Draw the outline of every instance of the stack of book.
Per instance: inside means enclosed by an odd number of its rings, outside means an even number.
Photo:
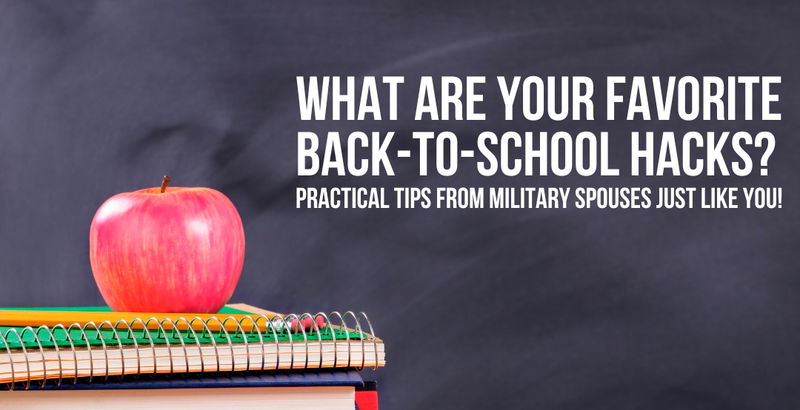
[[[8,391],[0,393],[0,402],[9,408],[24,409],[76,408],[139,409],[186,407],[194,409],[248,409],[252,408],[301,409],[354,409],[354,402],[360,410],[377,409],[377,394],[374,383],[364,381],[357,370],[368,367],[377,368],[385,365],[384,342],[376,336],[365,314],[346,313],[283,315],[246,305],[227,305],[216,315],[192,315],[112,312],[106,308],[0,309],[0,381]]]

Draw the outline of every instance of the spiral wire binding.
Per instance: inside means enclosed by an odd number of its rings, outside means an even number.
[[[11,383],[9,383],[9,390],[13,390],[16,379],[14,368],[13,358],[6,336],[8,332],[4,333],[0,333],[0,340],[1,338],[4,346],[5,346],[10,365],[11,373]]]
[[[57,342],[54,337],[54,333],[46,326],[40,326],[36,332],[37,337],[40,330],[45,330],[50,337],[50,341],[52,342],[56,352],[58,358],[59,376],[57,380],[57,385],[60,386],[63,379],[63,364],[61,356],[60,349]],[[65,329],[61,324],[54,326],[54,328],[61,327],[59,328]],[[43,385],[47,382],[47,378],[43,378],[42,385]],[[75,360],[76,367],[77,365],[77,357]],[[74,346],[72,346],[73,354],[74,352]],[[13,368],[13,362],[12,365]]]
[[[153,339],[145,322],[141,319],[137,318],[128,323],[133,335],[133,339],[136,340],[135,333],[132,328],[135,323],[139,323],[144,330],[142,335],[147,337],[153,355],[154,365],[155,370],[156,351],[155,344]],[[141,358],[137,353],[137,368],[138,370],[137,374],[137,378],[141,373]],[[67,337],[70,337],[68,333]]]
[[[96,376],[94,344],[100,343],[104,362],[103,381],[107,381],[111,375],[109,351],[118,350],[122,376],[132,374],[126,370],[126,351],[133,350],[136,356],[136,370],[133,377],[139,377],[144,370],[142,351],[148,347],[139,342],[147,339],[152,356],[153,375],[159,370],[157,346],[164,346],[168,355],[170,373],[191,372],[189,346],[197,347],[200,357],[200,372],[223,370],[218,337],[224,338],[229,349],[231,371],[237,370],[236,345],[244,347],[246,362],[243,370],[322,369],[324,365],[324,346],[329,341],[333,348],[333,367],[352,367],[363,369],[366,364],[366,343],[371,343],[374,355],[373,370],[379,366],[378,339],[366,314],[347,311],[343,314],[335,311],[328,314],[322,312],[284,315],[285,316],[247,315],[240,318],[229,316],[221,320],[216,317],[187,319],[181,316],[175,320],[168,318],[160,319],[153,317],[145,319],[119,320],[115,323],[104,321],[98,325],[93,322],[64,325],[12,328],[0,333],[0,340],[3,344],[10,368],[11,380],[7,382],[8,390],[13,390],[21,383],[25,390],[30,389],[33,379],[29,348],[25,336],[29,334],[36,346],[30,347],[41,355],[41,387],[54,379],[57,386],[61,386],[65,378],[72,378],[73,385],[85,376],[90,384]],[[58,364],[58,376],[48,376],[45,344],[52,348]],[[82,375],[79,368],[78,351],[81,344],[85,344],[89,364],[88,375]],[[261,365],[251,362],[251,346],[257,343],[249,340],[256,334],[261,350]],[[65,376],[64,358],[62,353],[67,351],[66,342],[72,355],[73,376]],[[25,377],[19,377],[13,350],[20,350],[25,361]],[[274,366],[269,366],[267,360],[267,335],[272,336],[275,360]],[[361,360],[354,360],[351,333],[358,334],[360,346]],[[176,346],[170,339],[179,341],[183,357],[183,367],[177,366],[173,351]],[[216,369],[207,369],[204,351],[213,348]],[[295,359],[297,337],[301,337],[305,354],[301,362]],[[343,342],[347,347],[347,364],[340,366],[338,348]],[[289,364],[283,362],[283,349],[288,347]],[[317,357],[312,357],[311,348],[312,343],[319,348]],[[110,330],[112,336],[104,337],[102,330]],[[303,320],[311,320],[308,333]],[[121,332],[131,343],[122,343]],[[63,341],[56,338],[57,331],[64,335]],[[317,322],[321,317],[326,325],[320,327]],[[94,339],[90,340],[88,330],[94,331]],[[241,338],[241,344],[232,337],[231,333]],[[337,330],[344,334],[344,338],[337,338]],[[10,347],[15,341],[20,345],[16,348]],[[201,343],[201,338],[207,338],[209,343]],[[210,324],[220,329],[212,331]],[[180,327],[181,323],[186,326],[185,332]],[[231,332],[227,330],[230,326],[236,327]],[[195,327],[202,328],[199,335]],[[194,343],[188,342],[186,338],[193,339]],[[323,335],[331,337],[323,340]]]
[[[118,320],[114,325],[115,328],[119,327],[121,323],[125,326],[128,331],[128,337],[133,340],[134,349],[136,353],[137,361],[137,366],[136,377],[140,376],[141,370],[141,357],[139,349],[139,345],[131,326],[127,321],[123,320]],[[122,357],[122,348],[120,346],[121,351],[121,355],[123,362],[123,375],[125,374],[124,369],[124,357]],[[77,367],[77,359],[76,361],[76,369]],[[121,346],[121,339],[119,342]]]

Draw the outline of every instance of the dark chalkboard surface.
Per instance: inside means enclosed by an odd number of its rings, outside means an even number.
[[[95,209],[112,194],[160,184],[161,175],[170,173],[176,186],[210,186],[227,193],[242,213],[248,242],[245,268],[235,300],[282,311],[366,310],[387,344],[388,366],[377,372],[383,409],[535,408],[540,409],[787,409],[800,407],[800,313],[798,179],[798,7],[796,2],[656,2],[614,1],[483,2],[251,1],[247,2],[1,1],[0,8],[0,299],[5,306],[90,305],[103,303],[88,268],[88,228]],[[781,75],[780,122],[658,123],[664,130],[770,129],[778,138],[768,177],[639,178],[565,177],[484,177],[468,172],[452,177],[415,177],[415,168],[398,168],[398,177],[297,177],[297,130],[395,130],[406,136],[414,129],[449,129],[468,136],[486,128],[500,131],[605,129],[618,136],[653,124],[629,122],[414,122],[406,103],[397,122],[302,122],[298,115],[296,75],[403,75],[408,80],[400,99],[415,101],[415,80],[422,75],[587,75],[601,82],[606,75]],[[350,210],[297,210],[294,203],[296,186],[360,185],[401,186],[488,186],[759,185],[784,187],[784,207],[779,210]],[[612,161],[625,163],[626,138],[612,141]],[[501,118],[503,107],[494,94],[483,107],[490,118]]]

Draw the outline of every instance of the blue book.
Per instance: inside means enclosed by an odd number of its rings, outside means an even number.
[[[366,385],[358,372],[353,370],[296,372],[287,371],[252,373],[188,374],[184,376],[179,374],[146,376],[105,381],[101,379],[72,381],[66,379],[60,386],[52,382],[44,385],[33,382],[26,391],[23,385],[17,384],[15,390],[0,392],[2,407],[22,410],[57,409],[72,409],[101,408],[109,410],[173,409],[235,409],[239,410],[260,409],[309,409],[322,410],[354,409],[356,401],[356,390]]]
[[[75,383],[71,380],[66,380],[59,385],[53,382],[43,385],[38,382],[32,382],[27,390],[96,390],[119,389],[153,389],[254,387],[342,386],[363,387],[365,383],[357,370],[322,370],[320,371],[278,371],[254,373],[229,373],[211,374],[205,373],[171,374],[120,378],[113,377],[106,381],[102,378],[96,378],[90,382],[85,379],[80,379]],[[16,389],[24,388],[24,384],[16,384]]]

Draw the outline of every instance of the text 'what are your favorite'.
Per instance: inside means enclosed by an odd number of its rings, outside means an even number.
[[[665,128],[666,121],[704,122],[709,121],[777,121],[782,117],[775,109],[780,98],[775,90],[781,77],[758,76],[702,77],[605,77],[604,92],[595,94],[595,80],[585,76],[511,77],[500,76],[493,82],[482,76],[456,77],[418,77],[415,103],[404,110],[400,104],[405,78],[400,76],[364,77],[296,77],[301,120],[330,123],[347,122],[349,130],[355,123],[381,121],[382,127],[404,118],[421,125],[419,130],[357,130],[297,131],[297,176],[394,176],[397,169],[413,170],[420,176],[436,175],[451,176],[468,169],[483,176],[565,176],[569,175],[592,176],[730,176],[768,175],[770,157],[775,149],[775,136],[768,130],[734,129],[674,131]],[[583,131],[549,130],[512,130],[540,120],[550,128],[563,121],[575,121],[596,128],[612,122],[627,121],[637,124],[625,135],[613,135],[606,131],[587,128]],[[458,136],[456,131],[432,128],[442,122],[469,121],[492,125],[475,127],[481,131]],[[488,95],[497,97],[503,108],[503,115],[492,119],[483,111]],[[603,119],[594,114],[598,110],[606,111]],[[627,155],[614,152],[624,148],[628,150]]]

